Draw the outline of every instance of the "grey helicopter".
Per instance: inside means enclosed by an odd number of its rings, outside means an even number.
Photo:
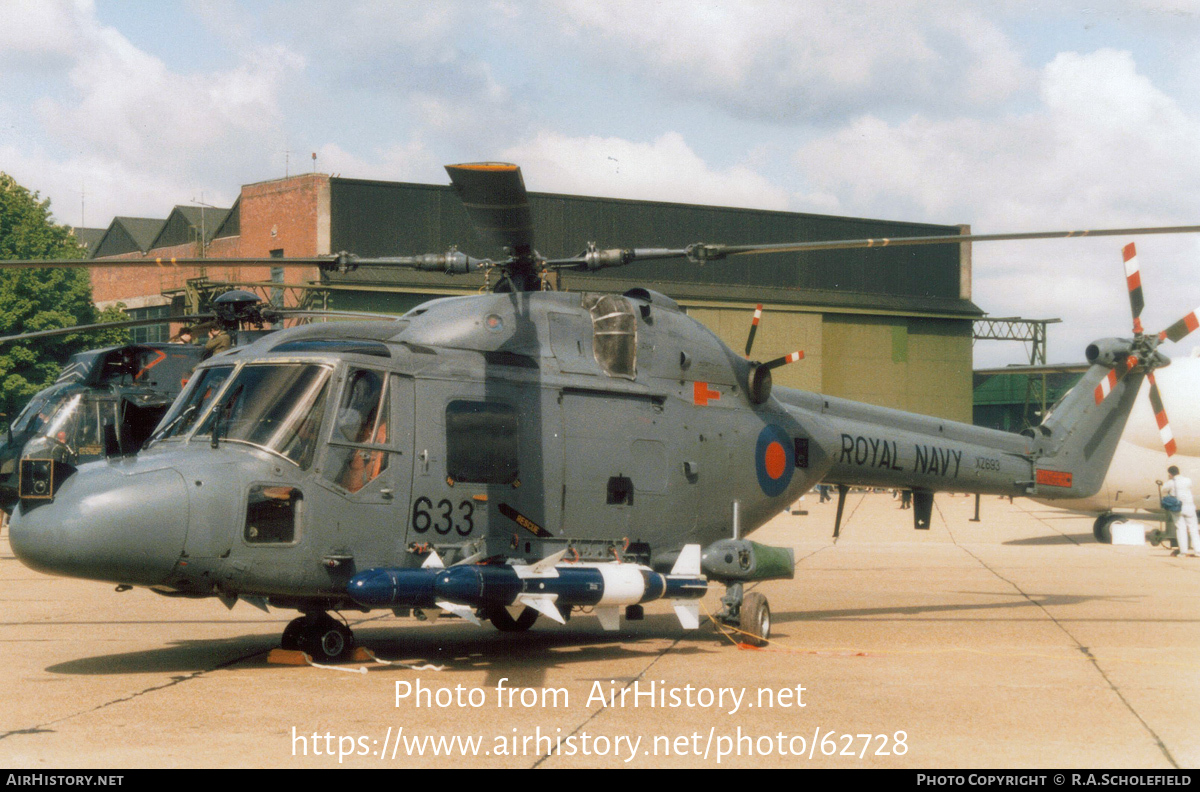
[[[852,247],[1197,231],[1199,227],[811,242],[788,244],[587,250],[562,260],[538,256],[523,179],[515,164],[473,163],[446,168],[473,222],[509,251],[505,260],[474,259],[460,252],[367,259],[345,253],[309,259],[240,259],[241,263],[347,270],[363,265],[404,267],[453,274],[488,269],[497,275],[488,294],[435,299],[386,321],[342,321],[281,330],[203,361],[141,450],[51,471],[49,491],[21,496],[8,529],[13,552],[35,571],[151,588],[162,595],[299,610],[280,642],[324,662],[345,658],[356,642],[340,611],[444,612],[506,631],[528,630],[541,615],[560,623],[589,608],[605,630],[644,616],[644,603],[667,599],[684,628],[699,627],[698,600],[713,582],[726,587],[715,619],[737,630],[748,644],[763,645],[772,632],[769,602],[746,584],[794,577],[793,552],[745,538],[820,481],[839,486],[837,528],[850,485],[912,490],[915,528],[928,529],[936,491],[1078,499],[1099,489],[1143,378],[1170,361],[1158,348],[1178,333],[1103,339],[1087,346],[1088,372],[1034,430],[1013,434],[771,385],[773,369],[802,359],[802,351],[762,363],[752,359],[753,329],[743,355],[731,349],[665,295],[639,287],[622,295],[549,291],[546,273],[622,266],[638,260],[674,258],[703,265],[731,256]],[[0,266],[48,266],[45,261],[9,262]]]

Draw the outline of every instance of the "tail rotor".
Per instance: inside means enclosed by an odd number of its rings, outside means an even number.
[[[763,308],[762,304],[757,304],[753,316],[751,327],[745,347],[745,357],[751,360],[748,378],[748,394],[752,403],[761,404],[769,398],[772,385],[771,371],[784,365],[798,361],[804,358],[804,353],[801,349],[783,356],[764,362],[753,361],[750,357],[757,331],[762,315]]]
[[[1133,354],[1112,361],[1112,368],[1095,388],[1095,399],[1097,404],[1101,403],[1111,392],[1118,381],[1130,371],[1140,367],[1147,372],[1150,399],[1162,442],[1168,458],[1177,452],[1177,444],[1171,431],[1162,398],[1153,373],[1154,369],[1167,363],[1165,358],[1156,348],[1164,341],[1178,342],[1200,327],[1200,308],[1196,309],[1157,334],[1147,334],[1139,318],[1145,305],[1135,243],[1130,243],[1123,248],[1124,265],[1133,321]]]

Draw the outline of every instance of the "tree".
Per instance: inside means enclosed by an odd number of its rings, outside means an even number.
[[[108,310],[102,319],[93,304],[89,273],[84,269],[48,269],[0,270],[0,336],[126,318],[118,311]],[[34,394],[53,383],[66,359],[71,355],[84,349],[129,342],[126,331],[111,330],[101,333],[73,334],[46,339],[0,346],[0,412],[12,418]],[[50,212],[50,200],[41,200],[6,173],[0,172],[0,259],[83,258],[86,252],[66,226],[55,223]]]

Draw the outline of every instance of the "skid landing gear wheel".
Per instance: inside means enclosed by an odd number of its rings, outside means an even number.
[[[743,632],[742,641],[753,646],[761,647],[766,645],[770,634],[771,620],[769,606],[766,598],[760,594],[753,592],[744,596],[740,612],[740,628]]]
[[[498,630],[505,632],[518,632],[525,631],[532,627],[540,614],[532,608],[526,607],[517,618],[513,617],[505,607],[496,607],[486,610],[485,615]]]
[[[288,650],[301,650],[311,656],[314,662],[321,663],[337,662],[348,657],[356,645],[352,632],[346,625],[324,612],[314,612],[306,614],[291,621],[285,629],[281,641],[281,648]]]
[[[1109,514],[1099,516],[1095,521],[1093,528],[1093,535],[1097,542],[1108,544],[1112,544],[1111,525],[1118,522],[1122,523],[1126,522],[1126,519],[1117,515]]]

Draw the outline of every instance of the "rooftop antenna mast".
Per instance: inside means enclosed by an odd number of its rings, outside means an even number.
[[[200,207],[201,211],[200,246],[200,258],[206,258],[208,240],[206,230],[206,219],[205,208],[218,208],[214,205],[204,202],[204,193],[202,190],[198,201],[194,196],[191,200],[191,203]]]

